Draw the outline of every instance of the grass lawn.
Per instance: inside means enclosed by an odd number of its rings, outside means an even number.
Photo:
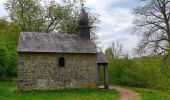
[[[154,90],[144,89],[138,88],[134,88],[134,90],[140,94],[142,98],[142,100],[170,100],[170,92],[166,92]]]
[[[14,92],[16,85],[15,83],[4,82],[0,82],[0,100],[117,100],[119,99],[118,94],[116,91],[112,90],[106,90],[88,89],[71,89],[65,90],[47,91],[41,91],[23,92]]]

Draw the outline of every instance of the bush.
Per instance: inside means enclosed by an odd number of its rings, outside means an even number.
[[[168,85],[167,79],[162,72],[162,63],[161,59],[146,57],[142,58],[130,59],[115,59],[111,61],[110,60],[109,67],[109,71],[110,83],[113,84],[123,85],[130,86],[146,88],[152,88],[156,89],[163,90],[167,89]]]
[[[10,54],[11,53],[6,52],[6,50],[1,48],[0,51],[0,81],[5,81],[7,79],[8,80],[12,78],[14,76],[18,76],[16,75],[17,73],[17,66],[16,68],[17,64],[17,58],[16,57],[18,56],[14,55]]]
[[[8,77],[17,76],[17,56],[15,55],[10,55],[9,57],[8,55],[8,59],[7,70],[7,75]]]
[[[6,63],[7,59],[6,54],[4,49],[0,49],[0,76],[1,78],[5,76],[6,68],[7,70],[7,64],[6,66],[7,62]]]

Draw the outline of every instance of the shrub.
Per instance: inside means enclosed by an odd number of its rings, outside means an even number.
[[[109,66],[109,71],[110,83],[113,84],[123,85],[130,86],[146,88],[151,88],[163,90],[167,89],[167,84],[168,86],[167,78],[163,75],[162,70],[162,63],[161,59],[146,57],[142,58],[130,59],[114,59],[110,61]]]
[[[12,76],[16,76],[17,70],[17,66],[16,68],[17,64],[17,58],[16,57],[18,56],[14,55],[13,55],[9,53],[8,52],[10,51],[6,52],[6,50],[1,48],[0,51],[0,81],[4,81],[8,78],[10,78],[11,80]]]
[[[1,79],[0,80],[3,80],[4,78],[7,67],[6,64],[7,59],[6,54],[4,49],[0,49],[0,77]]]

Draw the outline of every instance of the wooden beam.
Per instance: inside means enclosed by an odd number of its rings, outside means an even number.
[[[108,65],[105,65],[104,68],[104,87],[105,89],[109,89],[109,85],[108,74]]]
[[[99,87],[100,83],[100,66],[98,66],[97,69],[97,84]]]

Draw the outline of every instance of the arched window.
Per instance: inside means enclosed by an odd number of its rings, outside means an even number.
[[[64,57],[60,57],[58,63],[59,61],[59,67],[65,67],[65,61]]]

